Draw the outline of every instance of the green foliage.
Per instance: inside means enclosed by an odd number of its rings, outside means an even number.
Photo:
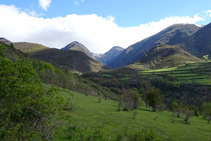
[[[42,87],[40,83],[40,79],[31,64],[24,62],[20,60],[16,63],[14,63],[4,56],[0,61],[0,110],[0,140],[25,140],[39,138],[44,140],[49,139],[53,139],[52,132],[53,128],[56,127],[60,120],[54,115],[61,115],[64,104],[63,102],[64,100],[63,98],[57,95],[59,89],[53,86],[47,90]],[[5,48],[1,45],[1,52]]]
[[[112,141],[117,139],[122,140],[129,140],[130,135],[136,134],[144,128],[148,132],[154,131],[156,139],[160,137],[160,140],[170,140],[172,139],[177,141],[186,140],[184,141],[205,140],[209,140],[211,131],[210,126],[201,116],[197,117],[195,116],[191,117],[191,124],[184,124],[184,118],[186,117],[181,114],[181,118],[175,118],[174,123],[171,122],[170,111],[156,112],[151,112],[151,109],[143,107],[139,107],[139,108],[133,111],[123,112],[125,111],[119,112],[117,110],[117,101],[110,100],[106,100],[102,99],[100,104],[97,103],[98,98],[91,96],[87,96],[83,94],[70,91],[74,95],[71,99],[76,108],[74,111],[67,111],[67,113],[71,115],[71,121],[68,125],[68,119],[63,121],[63,124],[55,132],[55,140],[71,140],[65,138],[70,135],[77,136],[77,140],[83,140],[79,137],[81,137],[85,140],[90,136],[94,137],[95,131],[99,131],[103,138],[102,140],[108,140]],[[60,95],[64,96],[64,98],[69,98],[69,94],[64,91],[60,91]],[[70,125],[72,127],[76,126],[76,132],[69,129]],[[136,110],[137,114],[134,121],[133,115]]]
[[[203,114],[205,114],[203,115],[210,117],[208,119],[208,123],[210,123],[211,119],[211,102],[204,102],[202,105]]]
[[[0,57],[2,57],[5,53],[7,49],[3,44],[0,44]]]
[[[158,88],[152,87],[148,90],[147,89],[146,95],[146,99],[149,103],[149,104],[153,109],[153,111],[157,111],[156,110],[159,104],[160,105],[162,103],[161,94],[160,90]]]
[[[156,138],[156,134],[152,131],[147,131],[146,129],[142,129],[137,132],[130,135],[129,134],[129,138],[128,139],[132,141],[159,141],[160,140],[157,136]]]
[[[182,111],[182,104],[183,106],[182,102],[179,103],[175,101],[171,103],[170,107],[170,111],[174,112],[172,113],[177,113],[177,117],[180,118],[180,115]]]
[[[196,105],[191,105],[191,109],[193,109],[194,113],[195,116],[199,116],[199,112],[198,107],[194,106]]]
[[[11,42],[10,47],[14,48],[13,42],[12,44]]]
[[[136,91],[137,89],[128,90],[124,89],[122,91],[121,99],[120,97],[118,108],[118,112],[121,105],[123,105],[124,102],[124,108],[123,110],[127,111],[131,110],[136,109],[139,107],[140,103],[140,99],[141,95]]]
[[[209,55],[203,55],[202,59],[205,61],[208,61],[209,59]]]

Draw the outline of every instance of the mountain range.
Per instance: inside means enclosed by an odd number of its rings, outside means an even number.
[[[21,51],[39,59],[46,61],[53,64],[54,65],[64,69],[67,69],[71,71],[84,73],[87,72],[97,72],[101,70],[111,70],[112,68],[103,64],[95,59],[91,54],[87,48],[79,42],[75,41],[69,44],[60,50],[61,49],[50,48],[37,43],[17,42],[12,42],[4,38],[0,38],[0,42],[7,44],[13,43],[15,48]]]
[[[112,68],[118,68],[132,64],[138,65],[139,64],[155,68],[172,67],[188,63],[201,62],[202,55],[211,55],[211,23],[207,25],[202,27],[191,24],[176,24],[166,28],[154,35],[136,43],[131,45],[125,49],[121,47],[116,46],[112,47],[109,51],[103,54],[95,54],[90,52],[84,45],[77,41],[72,42],[61,49],[55,49],[51,48],[38,44],[34,43],[20,42],[14,42],[14,47],[37,58],[42,60],[47,61],[57,66],[74,71],[83,72],[96,72],[102,70],[110,70],[112,66]],[[0,38],[0,42],[8,44],[13,43],[8,40],[4,38]]]
[[[111,61],[108,65],[114,68],[118,68],[124,66],[128,66],[126,65],[132,64],[143,57],[145,53],[146,53],[155,46],[163,44],[169,44],[169,40],[177,34],[177,33],[182,32],[186,32],[188,36],[193,34],[201,28],[192,24],[176,24],[171,26],[152,36],[145,39],[130,46],[121,53],[117,58],[117,59],[112,62]]]

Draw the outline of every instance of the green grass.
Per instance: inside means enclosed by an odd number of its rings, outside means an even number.
[[[98,101],[98,97],[88,96],[84,94],[69,91],[74,95],[70,96],[68,92],[64,91],[60,91],[60,95],[66,99],[70,98],[74,106],[75,107],[73,111],[66,111],[66,113],[72,116],[64,120],[60,127],[55,130],[55,140],[68,140],[67,138],[73,131],[67,130],[70,123],[71,127],[77,126],[77,131],[75,128],[74,136],[78,131],[88,134],[92,134],[96,131],[100,131],[100,132],[104,139],[108,140],[108,138],[115,140],[117,135],[129,133],[136,132],[142,128],[149,130],[153,130],[158,136],[169,137],[175,140],[184,140],[188,141],[203,140],[211,140],[211,124],[208,124],[206,120],[201,117],[192,117],[189,124],[185,124],[182,118],[174,118],[176,122],[172,123],[171,112],[165,111],[161,112],[151,112],[153,110],[142,107],[136,110],[138,114],[134,120],[133,115],[134,111],[125,112],[125,111],[117,112],[117,102],[109,100],[102,99],[100,104]]]
[[[100,76],[107,77],[113,77],[113,76],[108,74],[104,74]]]
[[[164,74],[168,76],[169,77],[173,77],[178,78],[176,79],[180,81],[175,83],[183,84],[188,83],[193,83],[193,81],[200,85],[211,85],[211,78],[210,80],[211,72],[211,63],[209,62],[203,62],[201,63],[195,63],[189,64],[182,66],[170,68],[159,69],[155,70],[141,71],[138,73],[140,74],[144,77],[150,77],[152,78],[154,76],[164,75]]]

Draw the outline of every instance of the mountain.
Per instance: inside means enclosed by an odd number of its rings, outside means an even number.
[[[184,49],[194,55],[195,55],[200,58],[204,55],[210,55],[211,57],[211,23],[203,27],[191,36],[190,37],[188,41],[187,39],[186,45]]]
[[[43,50],[45,49],[49,49],[49,48],[40,44],[35,43],[21,42],[15,42],[13,43],[15,48],[22,51],[22,52],[26,53],[30,53]]]
[[[108,64],[117,58],[119,54],[123,52],[124,48],[117,46],[115,46],[110,49],[110,50],[103,54],[93,54],[93,55],[96,59],[104,64]]]
[[[150,37],[145,39],[130,46],[126,49],[113,61],[108,64],[110,66],[114,68],[118,68],[124,66],[126,66],[133,63],[137,61],[148,51],[155,46],[164,44],[168,44],[170,39],[180,32],[184,32],[189,36],[193,34],[201,28],[192,24],[175,24]]]
[[[69,46],[69,50],[63,50],[50,48],[42,45],[41,44],[22,42],[16,42],[18,43],[13,43],[15,48],[36,58],[41,59],[47,62],[51,63],[56,66],[59,67],[73,71],[82,72],[96,72],[102,70],[110,70],[111,68],[101,63],[94,59],[93,58],[91,55],[89,56],[83,51],[87,51],[81,44],[77,42],[73,42],[72,50],[70,46],[72,45],[66,46],[66,48],[64,49],[68,49]],[[81,49],[85,49],[81,51],[78,50]]]
[[[90,57],[93,58],[92,54],[90,52],[87,48],[88,47],[86,47],[82,44],[77,41],[74,41],[72,42],[64,47],[65,48],[61,48],[61,50],[72,50],[79,51],[83,52]]]
[[[4,38],[0,37],[0,42],[1,42],[7,45],[10,45],[12,42]]]
[[[76,71],[84,73],[87,72],[97,72],[101,70],[110,70],[111,68],[105,65],[98,61],[93,59],[83,52],[75,50],[63,50],[50,48],[48,49],[47,49],[31,53],[30,54],[35,57],[51,63],[56,66],[73,71]]]
[[[144,65],[154,69],[166,68],[178,66],[190,63],[202,62],[202,60],[195,56],[187,52],[180,48],[184,45],[178,44],[176,45],[161,45],[154,47],[149,51],[138,61],[134,64]]]

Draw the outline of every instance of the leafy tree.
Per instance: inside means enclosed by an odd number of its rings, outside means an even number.
[[[0,92],[0,140],[34,140],[38,138],[42,140],[46,140],[53,139],[52,130],[60,123],[59,117],[62,113],[62,109],[65,104],[63,98],[58,96],[57,93],[59,89],[54,86],[46,90],[41,86],[40,79],[30,63],[27,63],[20,60],[16,63],[14,63],[7,58],[3,56],[3,55],[6,50],[5,46],[0,44]]]
[[[209,59],[209,55],[203,55],[202,59],[205,61],[208,61]]]
[[[10,43],[10,47],[14,48],[14,44],[12,43]]]
[[[182,111],[185,116],[184,122],[190,124],[190,118],[193,114],[194,112],[189,106],[185,105],[183,105],[183,107]]]
[[[202,107],[203,113],[204,115],[210,117],[208,119],[208,123],[210,123],[211,119],[211,102],[204,102],[203,104],[202,102]]]
[[[179,103],[175,101],[173,102],[172,102],[170,106],[170,110],[174,113],[177,113],[177,117],[180,118],[180,115],[182,111],[182,104],[183,106],[182,102]]]
[[[151,87],[148,91],[147,89],[146,95],[146,99],[151,107],[152,107],[154,112],[155,112],[159,104],[160,105],[162,102],[161,94],[159,93],[161,93],[159,89],[158,88],[156,89],[155,87]]]
[[[122,91],[122,95],[119,100],[118,110],[119,112],[120,108],[123,104],[124,102],[124,110],[126,111],[136,109],[138,108],[140,101],[140,99],[141,95],[139,94],[137,89],[133,89],[129,90],[123,89]]]
[[[195,116],[199,116],[199,112],[198,107],[194,106],[196,105],[191,105],[191,109],[193,109],[194,113]]]

